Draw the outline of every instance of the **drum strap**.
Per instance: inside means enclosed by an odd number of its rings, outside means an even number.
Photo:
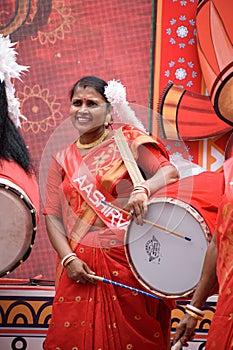
[[[123,133],[122,128],[119,128],[114,135],[115,141],[119,150],[125,165],[127,169],[134,186],[136,186],[144,182],[145,182],[145,180],[142,175],[140,171],[127,141]]]

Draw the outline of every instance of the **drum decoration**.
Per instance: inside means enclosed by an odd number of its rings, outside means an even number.
[[[30,254],[35,238],[37,228],[36,225],[36,210],[35,208],[26,194],[21,188],[10,181],[5,179],[0,179],[0,191],[1,213],[3,216],[3,220],[1,220],[0,239],[1,239],[0,252],[0,277],[7,275],[27,259]]]
[[[197,38],[197,47],[202,73],[204,77],[205,83],[210,96],[211,101],[219,118],[233,127],[233,41],[232,10],[232,0],[210,0],[206,1],[203,0],[198,3],[196,18]]]
[[[157,295],[168,298],[179,298],[191,296],[200,278],[205,255],[208,245],[208,241],[209,229],[205,221],[196,209],[181,201],[171,198],[156,198],[151,200],[148,206],[148,210],[147,219],[168,229],[168,232],[147,224],[140,226],[133,221],[129,224],[125,239],[125,247],[126,255],[132,271],[135,276],[144,287]],[[170,233],[173,230],[184,236],[188,236],[192,239],[188,241]]]
[[[210,97],[206,96],[187,90],[181,88],[171,83],[165,90],[160,99],[160,103],[158,107],[159,117],[158,124],[160,132],[160,137],[164,140],[181,140],[185,141],[192,140],[198,140],[217,136],[232,130],[232,127],[227,124],[220,119],[218,117],[211,102]]]

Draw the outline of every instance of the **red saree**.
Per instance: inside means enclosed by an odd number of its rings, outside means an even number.
[[[183,178],[177,182],[169,185],[162,189],[156,192],[156,197],[171,198],[177,199],[183,202],[197,210],[202,217],[206,223],[210,231],[209,240],[214,233],[218,211],[218,209],[223,191],[224,185],[224,178],[223,173],[218,173],[206,171],[196,175],[190,176]]]
[[[219,208],[219,211],[217,223],[217,233],[216,231],[218,254],[217,269],[217,273],[219,285],[219,293],[216,311],[213,319],[211,325],[207,340],[206,350],[229,350],[233,349],[233,258],[233,199],[232,187],[231,189],[231,193],[229,193],[229,181],[233,181],[233,157],[225,163],[224,170],[226,190]]]
[[[206,350],[229,350],[233,349],[233,262],[232,258],[233,254],[233,207],[224,195],[219,211],[217,234],[218,257],[217,268],[217,274],[220,288],[216,310],[211,325],[208,335],[206,347]]]
[[[170,314],[173,302],[159,301],[146,296],[111,285],[107,285],[99,283],[95,285],[89,284],[78,284],[67,276],[66,270],[58,271],[58,283],[53,305],[52,317],[45,342],[44,349],[49,350],[73,350],[77,349],[86,350],[95,349],[110,350],[131,349],[164,350],[170,348]],[[66,151],[58,154],[48,177],[46,213],[62,217],[67,234],[70,240],[70,244],[79,258],[86,262],[97,275],[129,285],[139,289],[143,289],[130,270],[125,253],[124,246],[125,228],[112,228],[108,226],[97,229],[92,225],[97,215],[93,208],[85,202],[74,185],[70,181],[78,178],[80,169],[74,169],[71,164],[83,164],[75,145],[71,145]],[[95,186],[100,187],[116,200],[120,197],[127,198],[132,184],[114,141],[112,138],[104,142],[86,155],[84,159],[89,171],[90,175],[95,177]],[[137,129],[125,126],[123,130],[137,159],[138,156],[138,146],[144,143],[154,145],[159,166],[170,164],[164,147]],[[143,169],[146,173],[150,172],[151,163]],[[75,174],[66,173],[68,168],[74,170]],[[60,194],[55,192],[60,185]],[[86,186],[86,194],[91,195]]]

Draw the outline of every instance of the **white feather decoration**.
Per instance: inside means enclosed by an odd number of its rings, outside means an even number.
[[[143,125],[139,119],[137,118],[135,113],[129,105],[126,99],[126,90],[122,83],[119,81],[114,79],[109,81],[107,86],[105,88],[105,92],[104,92],[107,99],[111,104],[113,108],[114,112],[116,112],[119,118],[124,124],[128,124],[136,127],[141,130],[146,131]]]
[[[25,117],[21,115],[20,110],[20,104],[18,100],[15,96],[15,89],[13,84],[11,80],[15,78],[21,80],[20,76],[23,71],[28,71],[29,66],[25,66],[19,65],[16,61],[17,53],[13,47],[18,43],[11,43],[9,36],[5,37],[0,33],[0,81],[5,83],[6,92],[8,104],[8,110],[9,116],[15,124],[17,128],[21,126],[20,117],[26,119]]]

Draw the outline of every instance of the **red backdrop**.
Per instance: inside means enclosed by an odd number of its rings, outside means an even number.
[[[150,75],[150,44],[152,4],[150,0],[82,0],[45,0],[18,1],[9,0],[1,1],[0,12],[0,31],[5,34],[10,34],[12,41],[17,41],[18,63],[30,66],[30,70],[23,78],[23,82],[16,82],[17,97],[21,100],[21,113],[26,116],[28,120],[22,124],[22,132],[36,166],[38,178],[43,193],[47,163],[41,158],[46,145],[52,134],[58,130],[59,137],[49,147],[49,153],[69,141],[73,132],[68,128],[63,133],[63,122],[68,118],[69,102],[69,91],[76,80],[85,75],[96,75],[106,80],[114,78],[120,79],[127,88],[128,100],[138,105],[147,107]],[[45,231],[44,219],[41,215],[35,242],[30,257],[9,276],[16,277],[32,277],[41,273],[46,279],[54,279],[55,257]],[[43,194],[42,192],[41,211],[43,207]],[[143,121],[147,123],[146,115]]]

